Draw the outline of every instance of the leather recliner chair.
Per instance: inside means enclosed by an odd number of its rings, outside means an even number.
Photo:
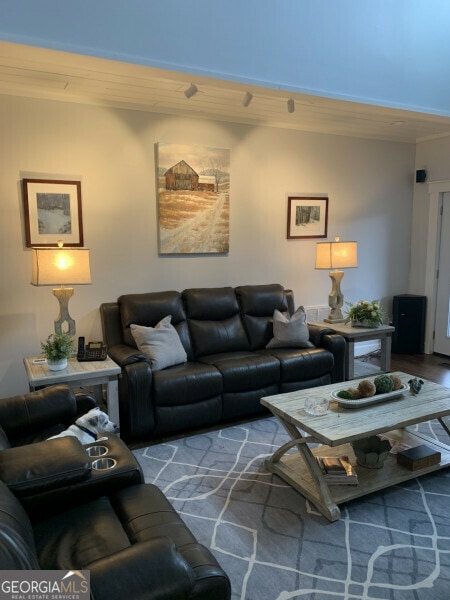
[[[34,515],[33,523],[20,501],[4,483],[0,480],[0,570],[48,569],[55,570],[90,570],[91,599],[100,600],[124,600],[131,598],[154,600],[174,600],[188,598],[192,600],[228,600],[231,596],[229,579],[207,548],[199,544],[160,490],[152,484],[140,484],[127,487],[40,520]]]
[[[107,456],[117,459],[117,465],[109,471],[96,471],[92,468],[95,458],[89,457],[85,450],[96,443],[83,446],[75,437],[65,437],[13,447],[7,447],[0,452],[0,569],[90,570],[91,597],[96,600],[123,600],[127,598],[158,599],[228,600],[231,594],[229,579],[209,550],[200,545],[161,491],[154,485],[144,483],[142,472],[134,456],[118,437],[108,435],[108,440],[99,442],[107,447]],[[51,413],[60,413],[53,405],[54,393],[63,392],[60,403],[68,390],[48,389],[1,401],[0,421],[14,440],[20,439],[13,416],[25,422],[25,436],[39,435],[55,421]],[[50,413],[43,416],[36,407],[44,397],[48,403]],[[3,419],[8,413],[8,423]],[[33,407],[24,411],[24,406]]]

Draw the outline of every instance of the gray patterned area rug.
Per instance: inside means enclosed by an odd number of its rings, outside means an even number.
[[[341,520],[331,523],[304,498],[280,479],[265,470],[264,460],[289,438],[276,418],[267,418],[144,448],[133,450],[145,473],[146,480],[160,487],[201,543],[209,547],[232,580],[232,600],[356,600],[448,600],[450,596],[450,470],[443,470],[370,495],[341,506]],[[421,424],[419,428],[444,441],[445,433],[436,420],[430,424]]]

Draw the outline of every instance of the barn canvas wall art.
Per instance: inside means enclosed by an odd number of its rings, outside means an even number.
[[[178,254],[227,253],[229,249],[229,223],[230,149],[175,144],[159,143],[156,146],[157,158],[159,254]]]

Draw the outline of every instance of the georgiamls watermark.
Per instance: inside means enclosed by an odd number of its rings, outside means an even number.
[[[38,570],[6,570],[0,572],[0,600],[90,600],[90,571]]]

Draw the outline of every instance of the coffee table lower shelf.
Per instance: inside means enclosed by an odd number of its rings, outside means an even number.
[[[358,466],[350,443],[334,447],[320,446],[310,449],[314,456],[338,456],[347,455],[357,473],[359,483],[355,485],[328,485],[322,477],[320,482],[316,482],[302,455],[298,452],[284,455],[274,463],[273,457],[265,461],[265,466],[269,472],[275,473],[315,505],[322,514],[331,521],[339,520],[340,516],[338,505],[366,495],[444,468],[450,465],[450,447],[425,435],[404,429],[391,432],[385,435],[391,435],[411,446],[425,444],[441,453],[441,459],[440,463],[424,468],[412,471],[403,466],[397,464],[396,455],[389,454],[386,459],[382,468],[378,469],[371,469]]]

